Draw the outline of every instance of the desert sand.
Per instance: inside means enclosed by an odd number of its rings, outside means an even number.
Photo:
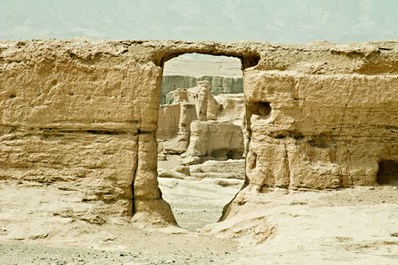
[[[256,204],[250,203],[244,205],[238,218],[231,218],[224,222],[214,223],[221,214],[220,200],[229,201],[232,192],[231,187],[226,188],[209,181],[170,179],[161,179],[162,186],[166,200],[169,199],[177,219],[184,228],[172,226],[164,227],[149,227],[141,223],[125,219],[115,219],[114,223],[99,225],[68,217],[66,210],[71,207],[78,208],[80,204],[79,194],[50,186],[34,185],[26,183],[1,182],[0,191],[0,264],[200,264],[392,264],[398,264],[398,190],[394,187],[366,187],[342,190],[295,192],[280,190],[265,192],[260,195],[265,203]],[[249,192],[246,196],[259,196]],[[232,225],[233,229],[223,229]],[[202,228],[205,223],[212,223]]]

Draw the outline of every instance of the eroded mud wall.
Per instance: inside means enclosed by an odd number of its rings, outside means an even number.
[[[85,42],[50,41],[46,42],[14,42],[1,44],[0,105],[0,136],[0,178],[39,182],[48,185],[56,185],[61,189],[82,192],[84,202],[91,202],[98,213],[103,216],[131,216],[134,209],[149,208],[152,201],[161,198],[157,185],[156,160],[156,146],[155,135],[159,102],[159,91],[162,69],[151,62],[138,62],[134,56],[122,56],[129,46],[122,43],[97,44]]]
[[[16,180],[56,185],[61,189],[79,192],[83,195],[82,203],[90,203],[102,216],[131,216],[134,212],[138,218],[150,215],[173,223],[173,218],[167,204],[162,200],[157,181],[156,162],[156,129],[159,109],[162,68],[164,62],[180,54],[193,52],[239,57],[242,61],[247,111],[247,125],[249,141],[247,160],[247,184],[259,190],[270,187],[299,188],[331,188],[375,184],[380,161],[398,161],[398,45],[394,42],[384,42],[346,45],[320,44],[294,46],[247,42],[236,43],[151,41],[99,42],[50,40],[48,41],[0,42],[0,179],[7,181]]]
[[[389,76],[347,74],[313,75],[290,72],[269,72],[251,71],[246,73],[246,93],[249,104],[257,105],[261,102],[269,104],[269,113],[262,114],[260,110],[255,110],[250,114],[251,141],[247,161],[247,173],[250,183],[263,187],[306,188],[314,188],[318,189],[344,187],[356,185],[375,185],[379,161],[387,159],[398,160],[398,103],[394,98],[398,93],[398,77],[393,75]]]

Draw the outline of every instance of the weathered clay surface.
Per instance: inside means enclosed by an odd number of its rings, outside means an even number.
[[[217,121],[232,121],[233,124],[238,125],[243,127],[244,116],[245,114],[245,110],[244,93],[239,93],[237,94],[222,94],[215,97],[216,101],[221,105],[221,109],[217,116]]]
[[[167,94],[168,98],[170,98],[170,102],[174,104],[181,103],[187,103],[195,105],[196,116],[195,119],[204,120],[216,120],[220,110],[220,105],[214,97],[211,91],[211,87],[209,82],[205,81],[200,81],[197,86],[186,89],[182,88],[177,89],[172,91]]]
[[[226,161],[216,161],[212,160],[210,161],[206,161],[201,164],[193,165],[189,166],[190,175],[199,178],[211,178],[234,179],[244,179],[245,175],[245,159],[231,159]]]
[[[246,92],[248,102],[259,105],[259,109],[266,108],[257,102],[269,102],[269,109],[263,113],[258,109],[251,112],[249,107],[248,117],[252,134],[248,156],[247,173],[251,183],[261,186],[274,186],[298,188],[333,188],[357,185],[375,185],[379,161],[388,159],[397,161],[397,127],[398,103],[393,99],[398,93],[398,80],[396,75],[347,75],[337,74],[322,76],[317,76],[293,72],[263,73],[256,71],[249,71],[245,74],[252,76],[247,79]],[[276,159],[268,159],[266,154],[270,155]]]
[[[173,116],[178,117],[177,124],[172,123],[168,124],[166,121],[170,118],[166,117],[165,116],[163,121],[161,121],[165,112],[160,112],[158,128],[163,131],[167,131],[167,137],[158,137],[158,140],[162,141],[162,150],[159,151],[170,154],[180,154],[186,151],[189,144],[191,133],[190,125],[192,121],[197,119],[197,113],[196,109],[195,104],[181,102],[179,103],[161,107],[166,111],[171,112],[170,110],[174,111],[174,113],[170,113],[172,118]]]
[[[243,136],[241,127],[228,122],[208,121],[202,121],[196,120],[191,122],[191,135],[189,145],[186,152],[182,155],[185,157],[185,164],[196,164],[205,160],[210,159],[224,160],[231,159],[238,159],[242,158],[244,151]]]
[[[242,127],[244,104],[240,101],[219,95],[219,99],[224,103],[220,104],[213,96],[209,82],[205,81],[200,81],[198,86],[186,89],[177,89],[167,94],[173,104],[169,105],[162,105],[159,113],[158,132],[158,140],[162,141],[161,144],[160,152],[168,154],[183,154],[184,160],[183,164],[196,164],[209,159],[225,160],[242,158],[244,151],[244,145]],[[237,120],[239,125],[235,125]],[[220,115],[222,119],[218,119]]]
[[[376,185],[379,168],[398,160],[398,42],[387,42],[341,45],[322,43],[295,46],[248,42],[228,43],[202,42],[144,41],[95,42],[48,40],[50,41],[0,42],[0,180],[14,179],[34,181],[76,190],[84,194],[83,201],[90,201],[103,217],[136,214],[137,218],[144,215],[156,220],[174,221],[169,208],[162,198],[158,188],[156,166],[157,151],[156,134],[159,109],[162,68],[164,62],[180,54],[193,52],[237,57],[241,59],[244,72],[244,85],[248,147],[246,174],[248,188],[260,189],[269,187],[300,188],[333,188],[357,185]]]
[[[189,88],[197,86],[199,82],[203,81],[207,81],[210,83],[211,91],[212,95],[226,94],[230,93],[232,94],[239,93],[243,93],[243,79],[240,77],[234,77],[212,76],[203,76],[198,78],[189,76],[173,75],[165,75],[162,80],[161,103],[164,104],[170,103],[170,99],[167,97],[167,93],[171,92],[177,88]]]

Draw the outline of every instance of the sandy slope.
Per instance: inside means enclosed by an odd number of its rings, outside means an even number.
[[[224,240],[175,227],[153,228],[130,220],[116,219],[112,224],[96,225],[90,224],[72,217],[63,216],[59,214],[69,207],[78,208],[79,195],[69,191],[64,191],[52,186],[29,185],[29,183],[16,183],[1,181],[0,186],[0,264],[4,265],[11,264],[209,264],[211,260],[220,262],[230,257],[238,244],[232,240]]]
[[[179,225],[182,227],[192,230],[199,229],[207,224],[217,222],[221,216],[223,207],[232,200],[232,199],[241,187],[243,181],[229,180],[222,181],[222,184],[229,182],[231,186],[224,187],[218,184],[221,179],[209,179],[199,180],[192,178],[179,180],[173,179],[160,179],[161,188],[162,190],[164,199],[170,203],[174,214]]]
[[[68,217],[63,217],[54,213],[59,212],[66,207],[78,207],[79,195],[50,186],[32,185],[26,183],[1,182],[0,183],[0,264],[309,264],[398,264],[398,190],[394,187],[361,188],[316,192],[312,191],[287,193],[284,189],[259,194],[248,190],[237,198],[243,202],[249,195],[258,198],[257,203],[245,203],[239,210],[239,214],[223,222],[206,226],[201,232],[190,231],[174,227],[158,228],[146,227],[141,223],[133,223],[128,220],[114,220],[114,224],[94,225]],[[194,218],[202,218],[211,221],[209,216],[201,215],[201,211],[218,212],[220,203],[215,203],[216,197],[221,198],[222,192],[214,193],[221,188],[210,181],[185,180],[163,179],[164,192],[174,201],[173,206],[177,214],[190,212]],[[188,208],[187,204],[189,200],[204,201],[196,208]],[[197,227],[204,223],[204,219],[191,221]],[[226,194],[223,202],[230,200],[231,192]],[[181,223],[190,224],[189,220],[180,219]],[[179,188],[166,188],[175,185]]]
[[[243,179],[227,179],[217,177],[217,174],[209,174],[215,176],[203,179],[187,176],[183,179],[167,178],[159,178],[159,184],[163,197],[171,206],[176,219],[180,226],[193,231],[202,227],[210,223],[214,223],[218,221],[222,214],[223,207],[232,200],[241,188],[243,184]],[[179,163],[179,156],[168,156],[167,161],[158,161],[158,167],[167,170],[173,170]]]
[[[240,220],[254,220],[261,218],[275,228],[273,235],[263,244],[254,247],[241,257],[242,262],[237,264],[376,264],[398,264],[398,190],[394,187],[385,187],[371,188],[360,188],[330,191],[320,191],[296,192],[288,194],[283,190],[254,195],[250,193],[246,196],[258,196],[262,203],[246,204],[240,209]],[[238,222],[232,218],[229,222]],[[215,231],[219,230],[216,225]],[[228,223],[221,226],[228,226]]]

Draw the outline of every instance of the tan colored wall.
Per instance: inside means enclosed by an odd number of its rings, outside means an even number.
[[[176,104],[164,105],[160,107],[159,118],[158,122],[157,137],[158,140],[167,140],[175,138],[178,135],[180,119],[180,108],[181,108],[179,103]]]
[[[231,159],[241,159],[243,155],[244,151],[242,128],[229,122],[207,121],[202,121],[196,120],[191,122],[191,136],[189,145],[185,154],[184,155],[191,157],[197,157],[205,160],[208,159],[224,160]]]
[[[398,95],[398,76],[377,76],[338,74],[320,76],[292,73],[272,73],[252,71],[247,73],[246,95],[249,102],[265,101],[270,103],[272,111],[268,116],[251,115],[252,135],[248,157],[247,174],[252,183],[261,186],[275,186],[295,188],[303,187],[310,188],[333,188],[357,185],[375,185],[379,161],[385,159],[398,160],[398,141],[397,137],[398,119],[398,103],[394,99],[394,95]]]
[[[157,156],[155,136],[158,116],[162,67],[164,61],[180,54],[194,52],[238,57],[242,59],[248,119],[249,151],[247,158],[247,185],[259,188],[278,186],[289,188],[329,188],[356,185],[374,185],[379,160],[398,160],[398,42],[389,42],[343,45],[323,43],[295,46],[247,42],[234,43],[150,41],[95,42],[48,40],[50,41],[0,42],[0,180],[33,181],[81,191],[103,216],[128,216],[134,212],[137,218],[154,217],[172,222],[173,218],[167,204],[162,200],[157,184],[156,160]]]
[[[92,43],[50,41],[46,42],[8,43],[2,45],[7,48],[1,52],[0,105],[1,136],[0,141],[0,179],[13,179],[35,181],[52,185],[57,185],[64,189],[79,190],[85,194],[84,200],[93,202],[103,215],[117,216],[132,215],[134,198],[136,212],[143,208],[151,207],[152,201],[161,198],[157,184],[156,159],[151,158],[156,152],[155,130],[156,131],[162,69],[151,62],[139,63],[133,58],[125,58],[119,54],[125,49],[123,44],[104,44],[96,45]]]

